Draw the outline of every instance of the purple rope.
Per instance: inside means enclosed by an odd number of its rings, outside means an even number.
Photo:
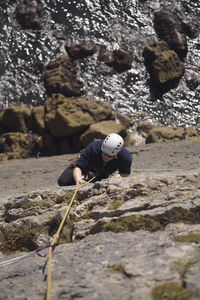
[[[56,245],[48,244],[48,245],[41,247],[40,247],[33,251],[27,254],[17,257],[11,259],[3,262],[0,262],[0,267],[12,264],[22,260],[31,256],[35,254],[41,257],[45,257],[47,255],[43,254],[39,253],[39,252],[44,250],[50,247],[52,247],[54,251]]]
[[[46,255],[47,254],[43,254],[39,253],[39,252],[44,250],[50,247],[52,247],[53,251],[54,251],[56,245],[54,244],[55,245],[50,244],[45,246],[44,246],[36,249],[35,251],[36,255],[40,256],[41,257],[45,257]]]

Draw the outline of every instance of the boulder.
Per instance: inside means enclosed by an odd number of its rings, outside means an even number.
[[[117,121],[123,125],[124,127],[128,129],[129,128],[133,125],[133,120],[127,116],[121,113],[117,112],[116,111],[115,117],[116,121]]]
[[[191,127],[185,127],[187,128],[181,127],[156,127],[152,129],[147,137],[146,142],[146,143],[161,142],[171,142],[186,139],[186,140],[195,141],[200,141],[200,137],[197,130],[195,128]]]
[[[112,109],[110,104],[105,102],[84,98],[67,98],[60,94],[53,94],[52,97],[47,98],[45,105],[45,119],[46,125],[49,131],[53,136],[58,137],[68,137],[84,132],[90,125],[100,121],[110,119],[112,115]]]
[[[197,89],[196,88],[200,85],[200,80],[199,75],[198,73],[191,70],[189,71],[187,71],[185,75],[186,83],[187,87],[192,91]]]
[[[184,66],[182,62],[179,59],[178,55],[174,51],[170,50],[166,51],[164,51],[153,61],[152,66],[154,77],[156,81],[160,84],[163,84],[171,80],[178,79],[182,77],[184,70]]]
[[[199,27],[198,24],[193,24],[183,21],[182,23],[183,29],[185,33],[189,38],[194,39],[198,37],[200,33]],[[197,26],[194,26],[195,25]]]
[[[144,48],[143,56],[145,60],[145,64],[147,68],[151,75],[151,78],[154,84],[157,89],[170,89],[176,87],[178,83],[184,72],[184,64],[180,60],[178,56],[175,51],[169,49],[165,41],[161,41],[150,46]]]
[[[107,50],[103,48],[100,53],[99,58],[99,59],[104,61],[106,65],[110,66],[108,67],[113,67],[114,70],[120,73],[128,70],[131,69],[132,65],[133,58],[132,57],[128,52],[120,49],[112,51],[112,52]]]
[[[3,111],[2,120],[2,124],[6,131],[11,132],[18,132],[25,133],[31,130],[32,124],[32,119],[30,110],[26,105],[22,104],[18,106],[11,105]]]
[[[40,13],[37,7],[31,6],[21,5],[17,5],[15,12],[15,15],[18,22],[21,26],[24,29],[41,30],[42,28],[42,20],[40,16]]]
[[[66,43],[65,48],[68,53],[70,58],[74,59],[78,59],[87,57],[93,55],[96,51],[96,47],[92,45],[80,44],[73,44],[69,46]]]
[[[84,147],[88,145],[90,143],[96,138],[97,139],[104,139],[108,134],[112,133],[116,133],[120,135],[124,138],[125,138],[127,134],[126,129],[123,125],[119,124],[112,120],[108,120],[110,121],[104,121],[93,124],[81,135],[80,139],[81,143]]]
[[[53,93],[60,93],[68,97],[75,96],[80,96],[82,93],[83,83],[79,80],[77,78],[77,72],[76,65],[71,59],[66,56],[62,56],[52,61],[45,67],[44,80],[44,85],[46,89],[48,94],[50,95]]]
[[[15,133],[4,133],[0,138],[0,153],[4,153],[5,155],[1,157],[4,159],[7,157],[7,159],[11,159],[16,158],[14,159],[27,158],[37,154],[41,149],[43,145],[42,144],[42,138],[35,134],[29,134],[31,133],[25,134],[21,133],[17,132],[18,133],[13,132]]]
[[[169,46],[170,49],[175,51],[178,55],[181,60],[185,59],[186,56],[188,51],[187,42],[186,36],[183,29],[182,25],[182,21],[176,15],[169,11],[165,9],[155,12],[154,19],[154,27],[157,34],[160,40],[162,40],[166,41]]]

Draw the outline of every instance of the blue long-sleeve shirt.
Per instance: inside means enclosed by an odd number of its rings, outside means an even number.
[[[114,159],[105,163],[102,158],[101,146],[103,142],[103,140],[95,140],[85,148],[81,154],[80,158],[76,161],[76,166],[80,168],[85,176],[89,171],[94,172],[97,174],[96,180],[107,178],[116,171],[119,171],[120,175],[126,174],[130,174],[131,170],[132,157],[130,153],[126,148],[122,147],[121,151],[117,155]]]

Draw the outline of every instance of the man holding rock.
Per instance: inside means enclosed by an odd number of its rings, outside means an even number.
[[[122,137],[115,133],[111,133],[103,140],[95,140],[85,148],[81,154],[79,159],[75,162],[67,167],[60,176],[57,183],[61,186],[76,185],[82,184],[94,176],[95,176],[94,181],[101,180],[107,178],[111,175],[118,171],[119,173],[117,177],[124,177],[130,175],[131,169],[132,157],[130,153],[127,149],[123,147],[124,142]]]

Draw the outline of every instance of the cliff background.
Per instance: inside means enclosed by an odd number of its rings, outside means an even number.
[[[199,101],[200,92],[199,77],[199,32],[200,6],[199,1],[192,0],[170,1],[166,0],[146,1],[137,1],[133,0],[123,1],[84,1],[80,2],[59,0],[53,2],[46,0],[29,1],[21,0],[1,0],[0,35],[1,70],[0,77],[0,105],[4,107],[11,103],[16,104],[24,103],[30,105],[42,105],[47,97],[47,91],[44,85],[44,79],[45,67],[52,61],[63,55],[69,55],[71,47],[75,45],[85,45],[90,48],[96,46],[97,50],[93,55],[76,59],[77,76],[83,87],[84,96],[94,99],[106,101],[112,104],[113,108],[131,117],[134,121],[143,120],[152,120],[155,124],[179,126],[193,126],[199,128],[199,114],[200,110]],[[143,52],[145,47],[149,46],[161,40],[165,40],[172,44],[170,48],[182,53],[185,71],[177,86],[163,94],[151,88],[151,79],[144,63]],[[133,60],[126,71],[113,68],[112,52],[120,49],[128,53]],[[168,11],[174,15],[163,19],[157,29],[154,23],[155,13],[163,9]],[[107,54],[105,61],[99,60],[99,53],[106,50]],[[167,72],[171,71],[170,66]]]

